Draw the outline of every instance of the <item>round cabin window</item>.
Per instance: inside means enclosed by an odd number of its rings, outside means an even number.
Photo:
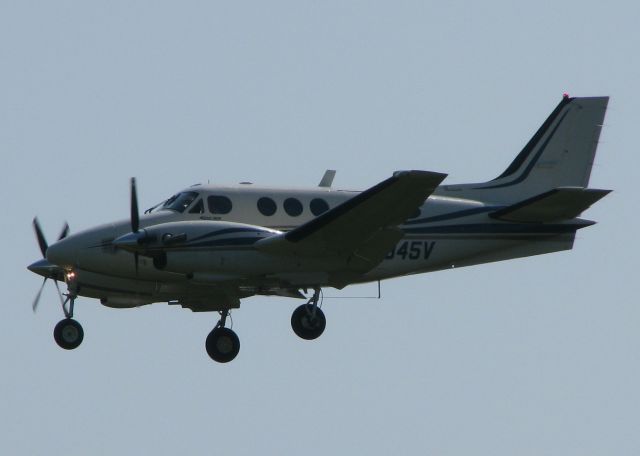
[[[284,205],[285,212],[289,215],[293,217],[297,217],[302,213],[303,209],[302,203],[298,199],[292,198],[287,198],[284,202],[283,207]]]
[[[266,216],[270,216],[274,215],[277,209],[276,202],[272,199],[267,197],[263,197],[258,200],[257,205],[258,209],[260,213]]]
[[[213,214],[227,214],[231,211],[232,207],[232,202],[228,197],[224,196],[217,195],[213,195],[208,197],[207,201],[209,210]]]
[[[313,215],[317,216],[329,210],[329,206],[327,202],[325,200],[318,198],[311,200],[310,207],[310,209]]]

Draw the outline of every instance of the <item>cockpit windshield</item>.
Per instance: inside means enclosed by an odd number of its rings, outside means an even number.
[[[162,210],[170,210],[175,211],[181,213],[185,211],[194,201],[198,196],[198,192],[182,192],[177,194],[176,194],[171,197],[163,202],[147,210],[146,212],[156,212]]]

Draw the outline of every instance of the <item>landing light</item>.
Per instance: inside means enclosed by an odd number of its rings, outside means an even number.
[[[69,282],[74,280],[76,276],[75,272],[71,271],[70,271],[65,274],[66,281]]]

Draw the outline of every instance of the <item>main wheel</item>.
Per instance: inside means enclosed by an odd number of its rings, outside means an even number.
[[[326,319],[324,314],[321,309],[310,304],[304,304],[295,309],[292,315],[291,320],[292,328],[296,335],[306,340],[312,340],[318,338],[323,332],[326,326]]]
[[[238,337],[235,332],[228,328],[220,327],[212,330],[206,339],[205,347],[208,354],[213,360],[221,363],[225,363],[233,360],[239,352],[240,346],[240,342]]]
[[[70,350],[77,348],[83,340],[84,333],[81,325],[77,321],[70,318],[63,319],[54,327],[54,338],[57,344],[63,349]]]

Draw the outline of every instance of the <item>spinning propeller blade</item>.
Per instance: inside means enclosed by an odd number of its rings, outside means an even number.
[[[32,309],[34,313],[36,312],[39,302],[41,295],[47,280],[47,278],[45,277],[39,290],[32,304]]]
[[[132,232],[137,232],[139,228],[139,220],[138,207],[136,185],[136,180],[134,176],[131,180],[131,224]]]
[[[37,217],[33,218],[33,224],[36,236],[42,255],[46,260],[46,253],[48,249],[48,245]],[[38,307],[40,298],[46,283],[49,278],[52,278],[57,289],[61,302],[63,302],[63,298],[55,276],[45,277],[37,294],[32,304],[32,309],[35,314]],[[58,238],[60,240],[65,239],[69,232],[69,226],[66,221]]]
[[[66,221],[61,232],[58,238],[58,240],[60,240],[65,239],[69,232],[69,226],[67,222]]]
[[[36,216],[33,220],[33,224],[37,239],[43,258],[46,258],[46,252],[48,248],[48,245],[45,238],[38,220]]]
[[[139,216],[136,186],[136,181],[135,177],[132,177],[130,183],[131,181],[131,224],[132,232],[134,233],[138,232],[139,228]],[[136,275],[138,274],[139,262],[139,256],[136,251],[134,254],[134,260]]]

